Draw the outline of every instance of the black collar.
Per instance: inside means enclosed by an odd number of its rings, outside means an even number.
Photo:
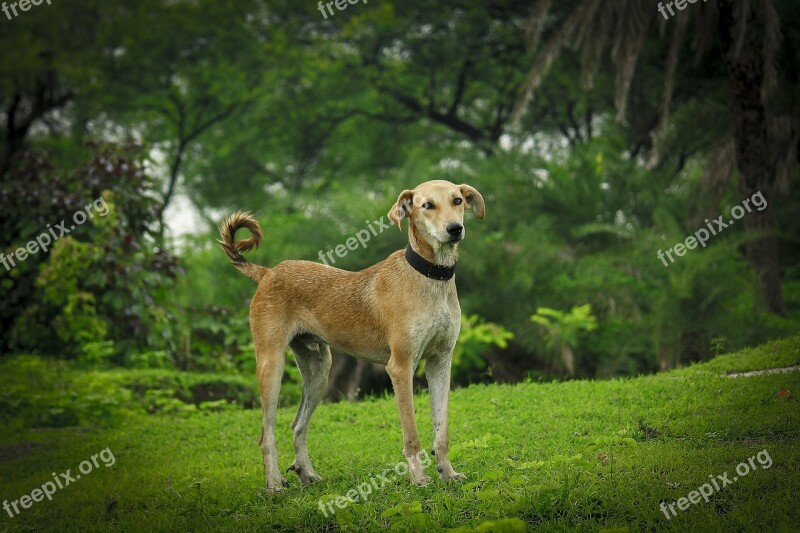
[[[408,263],[418,272],[431,279],[442,281],[450,280],[454,276],[456,268],[456,264],[449,267],[435,264],[430,262],[418,254],[409,244],[406,249],[405,253],[405,257]]]

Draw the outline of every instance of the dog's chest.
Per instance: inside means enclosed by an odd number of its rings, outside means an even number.
[[[460,327],[460,309],[457,299],[454,294],[442,292],[438,294],[430,294],[426,303],[425,312],[419,314],[413,324],[411,333],[418,352],[418,357],[448,353],[452,351],[458,336]]]

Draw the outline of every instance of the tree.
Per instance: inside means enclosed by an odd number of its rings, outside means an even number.
[[[261,62],[254,60],[259,52],[253,35],[247,28],[246,17],[256,9],[252,3],[211,1],[166,3],[156,0],[121,7],[118,21],[121,38],[114,53],[105,58],[102,69],[107,79],[108,90],[102,101],[111,122],[124,126],[131,136],[146,138],[150,145],[166,153],[166,182],[161,195],[162,208],[159,214],[159,241],[163,246],[164,212],[169,207],[183,172],[186,158],[199,139],[221,123],[246,110],[247,105],[258,93],[256,87],[264,83]],[[229,31],[219,31],[221,25]]]
[[[34,9],[10,23],[3,19],[3,28],[0,34],[0,147],[0,177],[4,176],[18,159],[35,127],[39,126],[54,137],[68,131],[77,100],[88,100],[97,94],[100,88],[95,67],[112,46],[113,40],[103,29],[114,17],[114,3],[97,0],[89,0],[78,5],[55,4]]]
[[[775,191],[776,166],[783,165],[782,174],[790,173],[796,161],[798,146],[796,136],[793,143],[770,135],[769,103],[778,79],[775,63],[780,43],[780,17],[772,0],[749,2],[722,0],[716,3],[699,3],[665,21],[661,20],[663,30],[672,23],[673,29],[668,47],[663,89],[661,121],[653,126],[650,133],[656,136],[668,129],[676,79],[687,74],[691,64],[680,61],[690,19],[694,19],[696,62],[703,57],[714,44],[707,37],[715,35],[727,69],[727,82],[729,90],[730,130],[733,139],[739,176],[739,192],[748,196],[759,190],[769,198]],[[590,86],[608,48],[617,72],[616,106],[619,120],[625,117],[628,99],[641,56],[650,48],[664,49],[663,33],[655,32],[655,21],[662,17],[652,4],[635,0],[608,2],[600,0],[584,0],[555,9],[551,0],[538,0],[530,17],[528,28],[529,45],[538,51],[517,107],[517,114],[521,115],[563,47],[574,40],[582,56],[584,80]],[[748,261],[760,280],[764,302],[772,312],[784,314],[777,240],[772,211],[745,218],[745,227],[753,234],[747,244]],[[651,151],[651,164],[657,164],[661,158],[657,149]],[[548,29],[552,34],[543,46],[538,46]],[[771,145],[784,146],[784,152],[771,149]]]

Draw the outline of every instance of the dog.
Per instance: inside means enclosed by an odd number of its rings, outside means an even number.
[[[449,444],[448,427],[448,407],[452,355],[460,330],[460,309],[454,277],[459,244],[465,237],[464,214],[469,207],[479,220],[485,217],[484,199],[474,187],[434,179],[401,193],[387,216],[402,232],[404,219],[408,218],[408,248],[392,253],[387,259],[361,271],[351,272],[310,261],[288,260],[269,268],[250,263],[241,254],[260,245],[263,231],[251,214],[241,211],[229,216],[219,227],[221,247],[238,270],[259,284],[250,305],[250,325],[254,344],[264,423],[259,441],[262,453],[268,494],[282,491],[288,485],[279,468],[275,432],[276,411],[287,345],[293,351],[303,381],[300,407],[292,423],[295,458],[288,470],[296,473],[305,486],[323,479],[314,470],[307,451],[307,433],[312,414],[324,396],[331,364],[330,346],[364,359],[385,365],[394,389],[403,435],[403,454],[407,461],[411,482],[421,487],[430,481],[420,461],[420,444],[413,407],[413,377],[419,361],[426,358],[425,371],[429,387],[434,436],[433,451],[442,480],[461,480],[466,476],[455,471],[447,457]],[[238,229],[247,228],[252,236],[243,240],[234,240]]]

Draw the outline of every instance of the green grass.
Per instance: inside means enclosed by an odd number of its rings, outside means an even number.
[[[0,530],[229,530],[385,530],[480,529],[488,531],[539,530],[602,530],[793,531],[800,527],[800,447],[799,372],[732,379],[724,376],[727,372],[783,367],[800,363],[800,336],[663,374],[611,381],[479,386],[454,391],[451,400],[451,459],[469,478],[461,483],[442,483],[431,465],[427,470],[436,481],[419,489],[401,478],[325,518],[317,504],[346,494],[402,460],[398,418],[392,397],[349,404],[321,405],[311,425],[309,444],[312,460],[325,482],[305,488],[292,473],[284,495],[266,496],[259,446],[260,415],[258,410],[231,409],[218,412],[123,414],[110,426],[4,431],[0,439],[0,475],[3,500],[15,500],[69,468],[74,476],[80,462],[109,447],[117,460],[112,467],[100,467],[13,518],[3,512]],[[767,470],[756,460],[757,468],[728,486],[667,520],[658,504],[674,502],[708,481],[710,474],[736,476],[736,465],[765,450],[773,462]],[[278,440],[282,469],[292,462],[290,422],[295,410],[279,409]],[[418,425],[425,447],[432,441],[427,396],[416,397]],[[786,388],[792,393],[785,400],[777,394]]]

